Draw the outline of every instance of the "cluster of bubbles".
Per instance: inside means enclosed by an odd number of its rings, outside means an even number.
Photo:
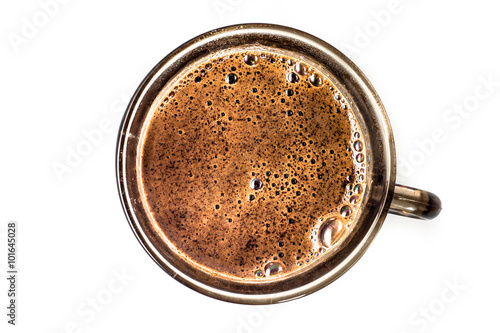
[[[294,64],[293,60],[289,60],[288,63],[289,65],[293,65],[292,71],[287,74],[287,78],[289,82],[294,83],[299,83],[300,77],[304,77],[305,80],[309,82],[312,86],[319,87],[323,86],[324,82],[323,78],[318,74],[313,72],[312,68],[309,68],[302,63],[298,62]]]
[[[320,219],[320,225],[318,229],[318,243],[327,248],[332,248],[339,244],[351,225],[352,221],[348,218],[353,214],[354,210],[360,202],[363,191],[364,169],[365,164],[363,163],[365,159],[363,151],[364,147],[360,133],[356,131],[353,135],[353,141],[352,146],[354,159],[358,164],[357,176],[358,182],[354,182],[354,177],[350,176],[346,179],[350,182],[346,186],[346,195],[348,198],[348,204],[342,205],[339,211],[339,216],[330,217],[326,219]]]
[[[360,136],[359,132],[355,132],[354,134],[354,138],[355,140],[353,144],[353,148],[356,153],[356,154],[355,158],[358,163],[363,163],[365,159],[363,152],[363,144],[361,140],[360,141]]]
[[[285,58],[281,58],[280,61],[292,67],[292,69],[286,76],[287,80],[292,83],[298,83],[302,77],[309,83],[313,86],[320,87],[324,85],[324,80],[321,75],[315,73],[311,68],[300,62],[295,62],[291,59],[286,60]],[[247,54],[243,59],[244,63],[250,66],[255,66],[258,62],[258,56],[251,54]],[[233,84],[237,82],[237,78],[235,74],[228,74],[226,78],[226,82]]]

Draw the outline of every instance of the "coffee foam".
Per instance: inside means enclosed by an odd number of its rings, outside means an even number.
[[[338,250],[352,229],[365,186],[365,150],[362,136],[355,118],[346,100],[330,79],[309,62],[283,53],[251,49],[233,49],[200,60],[173,78],[156,99],[149,122],[143,131],[142,154],[139,162],[144,204],[149,208],[152,222],[158,229],[166,244],[198,268],[210,273],[248,281],[283,277],[311,265],[327,253]]]

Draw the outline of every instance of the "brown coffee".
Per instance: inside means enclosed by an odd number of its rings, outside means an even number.
[[[212,274],[248,281],[279,278],[311,265],[327,253],[339,249],[353,227],[365,185],[364,170],[365,152],[359,126],[347,102],[335,85],[314,63],[280,51],[253,47],[227,50],[201,59],[174,77],[161,92],[153,105],[149,122],[143,130],[142,153],[139,163],[144,202],[149,209],[151,220],[169,247],[196,267]]]

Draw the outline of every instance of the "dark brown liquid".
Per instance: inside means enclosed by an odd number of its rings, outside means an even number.
[[[363,146],[357,124],[347,104],[330,80],[308,64],[286,55],[262,51],[234,50],[202,60],[170,82],[157,99],[153,115],[146,131],[140,167],[145,201],[149,207],[153,221],[158,225],[170,246],[192,263],[211,273],[252,280],[283,276],[311,264],[327,251],[334,249],[348,232],[363,190]]]

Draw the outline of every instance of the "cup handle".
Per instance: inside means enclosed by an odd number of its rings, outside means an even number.
[[[424,220],[429,220],[438,216],[441,211],[442,207],[441,201],[438,196],[433,193],[414,188],[396,184],[392,201],[389,209],[389,213]]]

